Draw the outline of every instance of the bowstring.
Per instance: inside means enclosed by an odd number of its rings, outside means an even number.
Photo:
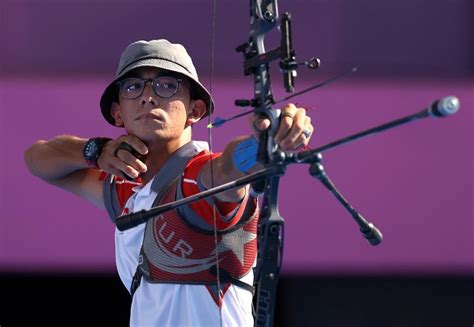
[[[217,227],[216,207],[215,200],[211,202],[213,202],[213,220],[215,253],[216,271],[217,294],[218,298],[219,318],[219,322],[221,327],[223,326],[222,313],[223,300],[223,296],[221,288],[220,276],[219,259]],[[213,91],[214,60],[215,50],[215,36],[216,14],[216,0],[212,0],[211,27],[211,62],[210,69],[209,86],[209,90],[212,97]],[[211,189],[215,186],[214,183],[214,169],[212,157],[213,150],[212,141],[212,128],[208,128],[208,139],[210,154]],[[208,116],[208,124],[212,123],[212,110]]]

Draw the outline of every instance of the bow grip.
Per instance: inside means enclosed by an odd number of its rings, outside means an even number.
[[[281,111],[280,109],[272,109],[270,108],[260,113],[256,112],[259,118],[265,118],[270,120],[270,127],[266,130],[259,133],[259,146],[257,156],[257,160],[265,165],[271,162],[273,157],[273,153],[277,151],[278,146],[274,141],[274,135],[276,134],[279,124],[279,119]]]

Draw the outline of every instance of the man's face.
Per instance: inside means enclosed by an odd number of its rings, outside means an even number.
[[[185,130],[190,124],[187,116],[191,114],[194,101],[190,96],[190,81],[183,77],[175,94],[168,98],[164,98],[157,95],[152,88],[151,82],[147,82],[142,94],[134,99],[127,99],[123,95],[119,94],[119,104],[114,104],[112,108],[112,114],[116,120],[116,125],[125,127],[128,134],[134,135],[146,142],[173,140],[180,138]],[[160,76],[170,76],[170,73],[165,70],[149,67],[142,67],[134,70],[126,76],[129,77],[137,77],[143,79],[154,79]]]

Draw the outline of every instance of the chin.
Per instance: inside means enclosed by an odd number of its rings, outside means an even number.
[[[149,133],[143,133],[143,131],[141,131],[140,135],[135,135],[138,137],[142,140],[146,142],[168,141],[174,138],[164,131],[156,130]]]

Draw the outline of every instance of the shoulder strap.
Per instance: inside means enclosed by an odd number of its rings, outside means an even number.
[[[178,178],[182,173],[187,164],[194,156],[200,152],[201,148],[196,142],[189,142],[177,150],[167,161],[163,166],[155,177],[152,183],[151,188],[159,197],[163,195],[162,192],[178,179]],[[132,299],[135,292],[140,285],[143,274],[139,264],[133,277],[130,288]],[[156,204],[156,198],[154,202]]]
[[[191,141],[180,148],[170,157],[155,177],[152,183],[152,190],[157,193],[164,188],[176,177],[181,173],[188,161],[200,151],[205,149],[204,143]],[[114,224],[116,219],[122,212],[122,208],[120,207],[115,179],[115,175],[108,174],[103,183],[104,204],[110,219]]]
[[[194,142],[189,142],[177,150],[166,162],[155,177],[153,181],[151,186],[151,190],[159,194],[173,182],[176,178],[182,174],[184,169],[189,161],[200,152],[198,148]]]
[[[105,207],[109,216],[114,224],[116,219],[121,213],[121,209],[119,203],[117,191],[115,182],[114,175],[108,174],[105,179],[103,183],[103,189],[104,201]]]

